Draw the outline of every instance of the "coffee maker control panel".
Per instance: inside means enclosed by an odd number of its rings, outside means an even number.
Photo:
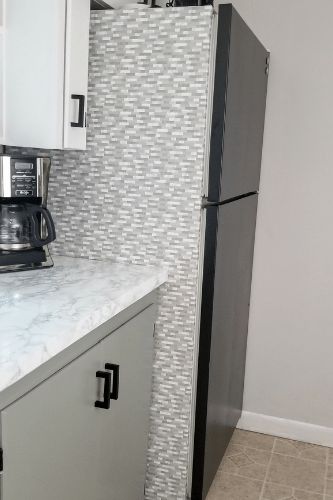
[[[40,203],[45,207],[47,204],[47,200],[49,177],[51,163],[50,158],[44,157],[37,157],[0,155],[0,203],[2,199],[16,199],[14,198],[31,199],[31,203]]]
[[[11,188],[12,194],[16,197],[38,197],[37,180],[37,165],[35,159],[25,161],[21,159],[17,159],[13,158],[11,161]]]

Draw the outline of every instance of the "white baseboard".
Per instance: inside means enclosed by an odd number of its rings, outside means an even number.
[[[333,447],[333,428],[310,424],[304,422],[274,417],[266,415],[243,411],[237,427],[241,429],[291,439],[329,447]]]

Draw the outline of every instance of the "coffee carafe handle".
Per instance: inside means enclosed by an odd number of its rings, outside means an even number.
[[[36,205],[29,205],[28,209],[31,216],[32,226],[32,230],[33,232],[31,241],[34,247],[41,247],[46,245],[50,243],[56,239],[56,234],[54,222],[50,213],[48,209],[44,207]],[[43,239],[40,233],[39,228],[40,225],[37,216],[39,214],[45,219],[48,234],[46,238]]]

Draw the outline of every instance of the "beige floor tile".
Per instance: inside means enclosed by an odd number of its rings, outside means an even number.
[[[234,445],[229,448],[225,457],[222,462],[218,475],[222,474],[225,472],[260,480],[264,480],[271,454],[270,452],[263,450],[259,450],[252,448],[242,447],[238,445]]]
[[[276,438],[274,445],[274,452],[295,457],[314,460],[322,462],[326,461],[328,449],[324,447],[301,442],[284,439]]]
[[[326,477],[328,479],[333,480],[333,465],[328,465]]]
[[[264,488],[263,495],[263,500],[283,500],[287,499],[292,498],[293,490],[293,488],[287,486],[283,486],[270,483],[266,483]]]
[[[333,450],[323,447],[251,432],[236,430],[218,472],[208,496],[206,500],[259,500],[262,486],[267,474],[269,479],[265,485],[262,500],[333,500]],[[327,458],[331,464],[326,471],[326,464]],[[326,484],[326,489],[324,493],[325,473],[327,471]]]
[[[271,454],[269,451],[252,448],[244,447],[237,445],[235,446],[231,446],[227,451],[226,456],[231,460],[236,463],[238,457],[245,457],[247,461],[254,463],[258,463],[264,465],[268,465],[270,458]]]
[[[225,473],[235,474],[244,477],[251,478],[263,481],[265,479],[266,471],[267,467],[261,465],[255,464],[240,468],[235,468],[232,463],[226,463],[222,469],[222,474]]]
[[[329,497],[329,495],[333,496],[333,480],[327,480],[326,483],[326,493]]]
[[[222,474],[218,483],[215,482],[210,490],[206,500],[259,500],[263,482],[250,479],[225,473]]]
[[[238,453],[242,453],[245,447],[244,446],[235,444],[231,441],[226,451],[225,456],[230,456]]]
[[[251,432],[236,429],[233,436],[232,441],[231,440],[232,445],[242,445],[248,447],[270,451],[272,450],[275,438],[272,436]]]
[[[311,493],[299,490],[294,490],[293,488],[279,485],[270,483],[266,483],[264,488],[262,500],[323,500],[323,496],[320,494]]]
[[[323,496],[319,494],[311,493],[305,491],[299,490],[294,490],[294,496],[295,500],[323,500]]]
[[[329,448],[328,457],[329,463],[332,464],[333,464],[333,448]]]
[[[318,462],[291,457],[277,454],[273,454],[268,473],[267,481],[303,490],[323,494],[324,492],[325,472],[326,464]]]

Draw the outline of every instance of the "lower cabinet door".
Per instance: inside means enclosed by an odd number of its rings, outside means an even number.
[[[151,386],[154,314],[155,308],[151,306],[126,323],[101,342],[33,390],[1,412],[0,434],[4,457],[3,472],[0,476],[0,500],[143,500],[144,494]]]
[[[118,399],[110,399],[110,409],[99,409],[99,423],[101,431],[101,442],[100,446],[102,457],[99,463],[99,483],[102,489],[102,496],[97,500],[142,500],[144,496],[144,491],[149,423],[149,412],[151,392],[151,383],[153,340],[154,308],[150,307],[140,314],[133,320],[124,325],[101,343],[101,347],[103,364],[112,365],[116,368],[111,368],[112,376],[112,385],[117,382],[117,367],[119,367],[119,382]],[[112,392],[118,387],[112,387]]]
[[[94,500],[96,491],[100,432],[97,425],[97,409],[93,406],[98,395],[95,373],[100,367],[100,345],[97,345],[79,358],[3,411],[1,415],[1,424],[2,444],[4,455],[4,468],[2,476],[1,500]]]

